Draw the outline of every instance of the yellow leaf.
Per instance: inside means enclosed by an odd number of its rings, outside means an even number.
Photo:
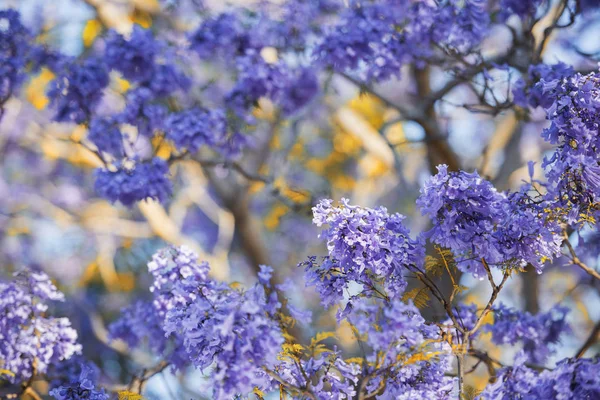
[[[170,142],[165,140],[159,136],[155,136],[152,140],[152,145],[155,150],[155,155],[158,157],[166,160],[169,159],[171,155],[175,148]]]
[[[129,17],[131,21],[135,24],[137,24],[146,29],[148,29],[152,24],[152,19],[151,15],[147,12],[141,11],[143,10],[136,9],[133,14]]]
[[[467,348],[466,344],[454,344],[450,347],[452,347],[452,353],[456,355],[462,354],[466,354],[466,350]]]
[[[351,358],[344,360],[347,363],[353,363],[362,365],[362,364],[364,361],[364,359],[359,357],[355,357]]]
[[[49,100],[46,96],[46,89],[48,84],[53,80],[55,76],[50,70],[46,68],[42,68],[41,72],[34,78],[30,82],[25,91],[26,97],[29,102],[37,109],[40,110],[44,108],[48,105]]]
[[[12,371],[5,369],[0,369],[0,376],[5,375],[11,376],[15,376],[15,372],[14,374]]]
[[[253,393],[259,398],[257,399],[263,400],[265,395],[259,388],[255,387],[253,390]]]
[[[474,387],[468,384],[464,386],[464,388],[461,400],[473,400],[479,395],[479,391]]]
[[[412,300],[414,305],[418,308],[422,309],[426,307],[430,299],[427,287],[419,287],[412,289],[404,294],[401,301],[407,302],[408,300]]]
[[[243,288],[243,286],[240,282],[236,281],[229,283],[229,287],[235,290]]]
[[[82,33],[82,38],[84,46],[87,47],[91,46],[96,38],[102,31],[102,24],[96,19],[92,19],[87,21]]]
[[[311,341],[311,345],[314,345],[325,340],[329,338],[333,338],[336,336],[334,332],[320,332],[315,335],[315,336]]]
[[[119,391],[118,394],[118,399],[121,400],[144,400],[143,396],[134,392],[126,391]]]
[[[266,228],[272,231],[276,229],[279,225],[282,217],[288,213],[289,209],[286,205],[278,203],[273,206],[267,215],[264,220],[264,224]]]
[[[131,86],[131,83],[127,80],[122,77],[118,74],[113,71],[110,76],[111,82],[110,87],[115,91],[118,93],[123,94],[127,92]]]
[[[303,351],[304,347],[301,345],[296,343],[292,344],[288,343],[283,343],[282,348],[285,354],[290,354],[299,353]]]

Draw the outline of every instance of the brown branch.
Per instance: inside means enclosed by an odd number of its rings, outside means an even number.
[[[460,169],[460,163],[458,157],[449,145],[438,123],[434,105],[435,101],[424,102],[424,106],[420,118],[416,121],[423,127],[427,140],[427,153],[430,172],[435,175],[437,165],[446,163],[451,171],[456,171]],[[418,69],[414,68],[414,76],[417,86],[418,95],[422,99],[427,99],[432,96],[430,87],[429,68]]]
[[[134,375],[129,385],[130,390],[138,383],[138,389],[137,393],[141,394],[144,386],[147,381],[154,376],[164,371],[170,365],[167,361],[163,361],[153,367],[148,369],[143,369],[140,375]]]
[[[27,387],[23,393],[28,395],[35,400],[42,400],[42,397],[38,394],[36,390],[35,390],[31,387]]]
[[[490,312],[493,305],[496,300],[498,295],[502,289],[507,280],[510,275],[509,271],[506,271],[500,284],[496,285],[491,277],[491,273],[488,277],[490,281],[492,288],[492,293],[488,302],[486,306],[471,330],[467,332],[467,337],[472,336],[481,326],[486,315]],[[489,267],[486,268],[489,269]]]
[[[596,342],[600,337],[600,321],[598,321],[590,334],[587,339],[581,347],[576,354],[576,358],[581,358],[590,347],[596,343]]]
[[[574,249],[572,245],[569,240],[568,233],[565,231],[563,231],[563,235],[564,241],[562,242],[566,245],[571,256],[571,263],[579,267],[591,276],[600,281],[600,273],[594,269],[588,266],[582,261],[578,258]]]

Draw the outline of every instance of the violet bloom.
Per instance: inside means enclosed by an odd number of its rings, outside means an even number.
[[[34,272],[24,271],[14,275],[15,279],[10,282],[0,282],[0,313],[3,317],[0,321],[0,358],[2,362],[2,368],[10,371],[13,375],[5,375],[6,379],[13,383],[24,381],[31,378],[34,372],[40,374],[45,374],[50,366],[70,358],[81,351],[81,347],[77,342],[77,333],[71,326],[68,318],[56,318],[47,316],[48,301],[64,301],[64,296],[50,281],[47,275],[41,272]]]
[[[172,189],[171,183],[168,177],[169,170],[168,165],[165,161],[159,158],[153,158],[151,161],[135,163],[132,167],[125,166],[122,162],[117,165],[117,170],[113,171],[106,169],[100,169],[96,171],[96,177],[95,188],[97,193],[101,196],[112,202],[120,201],[124,206],[130,206],[136,202],[149,198],[154,199],[160,202],[164,202],[170,197]]]

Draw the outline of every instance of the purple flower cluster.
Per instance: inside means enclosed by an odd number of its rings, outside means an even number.
[[[73,378],[69,383],[51,390],[50,390],[49,395],[58,400],[78,400],[82,399],[97,400],[107,400],[111,397],[106,393],[104,389],[97,389],[94,382],[97,380],[97,372],[89,366],[84,364],[79,375]]]
[[[600,138],[597,133],[600,122],[600,74],[596,73],[584,75],[578,73],[565,77],[554,76],[541,78],[546,82],[541,93],[548,101],[540,104],[544,109],[552,125],[542,132],[544,139],[559,146],[552,156],[545,159],[543,164],[549,184],[550,195],[555,197],[560,205],[568,209],[570,223],[578,222],[580,214],[593,215],[597,213],[600,200]]]
[[[308,68],[303,68],[298,71],[290,71],[286,80],[286,84],[276,100],[282,111],[285,116],[289,116],[301,109],[311,101],[319,91],[319,84],[318,79],[314,71]]]
[[[219,110],[207,110],[198,108],[194,108],[179,112],[170,114],[165,122],[165,129],[166,137],[174,143],[175,147],[179,150],[187,150],[192,153],[196,152],[204,145],[214,148],[218,148],[224,145],[226,140],[227,130],[225,115],[223,111]]]
[[[152,137],[156,131],[163,128],[164,120],[167,115],[167,108],[162,104],[155,102],[156,98],[156,94],[148,87],[142,86],[131,90],[126,93],[126,105],[124,110],[117,117],[121,123],[126,123],[137,127],[139,133],[148,137]]]
[[[5,10],[0,10],[0,107],[10,97],[21,82],[23,78],[23,70],[28,58],[28,52],[31,46],[30,42],[31,38],[29,32],[21,23],[19,13],[14,10],[9,9]]]
[[[284,360],[274,367],[274,372],[287,383],[296,388],[310,388],[310,391],[319,399],[341,400],[351,398],[357,395],[356,387],[361,373],[361,366],[358,364],[344,361],[339,351],[333,350],[328,350],[307,359],[284,358]],[[301,398],[301,393],[289,393],[297,398]]]
[[[215,398],[233,398],[237,395],[250,393],[255,387],[268,388],[271,380],[262,367],[273,367],[284,339],[274,313],[280,308],[275,292],[267,295],[263,286],[258,284],[244,291],[236,290],[208,278],[209,265],[205,263],[196,263],[197,255],[184,247],[178,249],[166,249],[156,254],[148,267],[155,280],[151,289],[154,295],[154,313],[159,316],[164,334],[181,342],[190,363],[201,370],[211,369],[212,385]],[[118,322],[111,328],[113,337],[125,338],[132,343],[139,343],[139,334],[127,332],[135,327],[127,322]],[[262,280],[266,282],[270,279],[269,269],[263,269]],[[141,308],[144,314],[151,313],[144,304]],[[149,334],[158,337],[154,328]]]
[[[428,324],[414,305],[395,300],[383,305],[364,298],[357,302],[347,318],[360,336],[365,338],[365,343],[372,352],[366,355],[368,375],[373,377],[367,387],[368,392],[376,392],[381,383],[385,382],[384,398],[398,398],[402,399],[421,398],[432,398],[449,399],[453,391],[455,380],[444,375],[450,368],[450,349],[447,344],[441,342],[438,328]],[[410,358],[417,353],[418,357]]]
[[[121,317],[109,326],[109,336],[110,340],[114,340],[119,339],[123,341],[131,348],[141,348],[145,346],[154,354],[163,356],[167,359],[173,359],[174,354],[169,353],[170,342],[166,339],[162,325],[164,316],[158,313],[154,303],[150,301],[139,300],[121,310]]]
[[[544,313],[540,313],[534,316],[527,312],[522,312],[500,303],[494,306],[494,324],[486,326],[486,330],[492,333],[492,341],[496,344],[507,344],[514,345],[522,341],[524,351],[530,361],[540,364],[544,362],[553,351],[548,347],[558,343],[561,335],[570,331],[569,326],[566,321],[566,316],[569,310],[563,307],[556,307]]]
[[[319,59],[325,64],[337,70],[365,70],[367,80],[383,80],[398,74],[402,65],[415,61],[420,62],[432,56],[436,45],[449,48],[459,52],[467,52],[478,46],[487,32],[489,21],[484,2],[480,0],[427,2],[417,2],[409,0],[389,0],[377,2],[354,0],[342,14],[341,22],[329,32],[315,51]]]
[[[162,159],[158,158],[154,158],[148,162],[140,162],[126,161],[117,164],[116,171],[112,171],[108,169],[100,169],[96,171],[96,178],[95,187],[98,194],[112,202],[120,201],[124,205],[129,206],[138,201],[150,198],[163,202],[171,196],[172,186],[168,177],[169,171],[168,164]],[[134,164],[133,167],[125,164],[130,163]]]
[[[220,56],[228,66],[233,67],[235,75],[235,85],[225,96],[225,103],[236,115],[249,121],[248,110],[262,97],[270,98],[279,106],[285,115],[291,115],[307,104],[318,91],[318,81],[314,70],[306,68],[292,68],[282,61],[271,63],[266,61],[261,55],[260,50],[283,39],[276,33],[281,26],[288,26],[283,23],[277,23],[264,15],[251,16],[239,10],[235,13],[227,12],[206,20],[190,37],[190,48],[204,58]]]
[[[544,0],[501,0],[499,4],[499,19],[502,21],[506,21],[510,16],[515,15],[522,19],[529,18],[535,16],[537,10]]]
[[[275,64],[267,63],[260,54],[255,53],[240,57],[236,60],[237,80],[235,86],[227,95],[225,100],[228,107],[234,111],[238,116],[242,117],[246,115],[249,108],[255,105],[259,98],[264,97],[275,98],[280,92],[285,82],[285,72],[279,64]]]
[[[59,64],[55,79],[50,83],[47,94],[52,106],[56,111],[54,119],[59,122],[67,122],[82,123],[89,120],[93,112],[95,107],[102,98],[104,88],[109,84],[109,77],[108,72],[104,64],[101,60],[95,60],[90,58],[81,63],[74,60],[67,60]]]
[[[141,86],[148,87],[158,97],[163,97],[179,89],[185,88],[189,82],[185,76],[172,64],[159,62],[160,56],[164,59],[165,45],[155,39],[151,31],[135,24],[128,39],[114,31],[110,31],[106,40],[106,45],[104,57],[109,67],[120,72],[124,78]]]
[[[213,59],[215,55],[219,55],[226,59],[230,57],[242,56],[251,51],[257,51],[264,46],[263,37],[255,28],[257,20],[241,13],[227,12],[205,20],[190,36],[190,48],[196,52],[201,58]]]
[[[159,51],[157,42],[155,41],[151,31],[143,28],[135,24],[128,40],[113,30],[109,31],[106,40],[106,46],[104,56],[107,63],[111,68],[121,72],[124,78],[133,82],[147,82],[152,78],[155,66],[154,61],[155,57]]]
[[[339,206],[334,206],[332,200],[323,200],[313,208],[313,222],[318,226],[328,225],[319,236],[326,241],[329,254],[321,263],[317,263],[315,256],[300,265],[305,266],[307,285],[315,286],[324,307],[329,307],[343,299],[352,282],[362,285],[361,295],[377,297],[381,295],[380,288],[386,292],[385,296],[395,298],[403,292],[406,287],[404,274],[412,268],[423,265],[424,249],[422,242],[410,238],[409,231],[402,223],[404,216],[397,214],[389,215],[384,207],[373,209],[350,205],[346,199],[342,199]],[[350,301],[348,307],[352,306]]]
[[[485,390],[476,398],[480,400],[502,400],[525,399],[537,400],[556,399],[593,399],[600,398],[600,389],[597,378],[600,373],[600,360],[597,356],[595,359],[565,359],[559,362],[553,370],[536,371],[525,366],[528,357],[522,352],[517,356],[513,367],[505,368],[500,371],[495,382],[487,386]]]
[[[98,117],[91,120],[87,137],[97,148],[100,152],[109,154],[116,157],[121,157],[124,153],[123,136],[119,127],[118,121],[111,117]]]
[[[549,221],[545,214],[545,203],[531,198],[528,192],[529,186],[525,186],[521,191],[507,195],[496,190],[491,183],[481,178],[477,173],[455,172],[448,172],[446,165],[438,166],[438,173],[429,179],[421,190],[417,203],[423,214],[430,216],[434,227],[426,234],[433,242],[450,249],[456,254],[459,270],[472,273],[477,277],[485,276],[483,260],[491,265],[502,266],[522,266],[531,263],[539,270],[543,267],[543,262],[560,254],[560,238],[558,224]]]
[[[337,0],[296,0],[282,3],[280,9],[281,16],[278,20],[273,22],[270,35],[276,48],[293,49],[300,52],[305,50],[309,45],[311,39],[316,35],[321,34],[329,16],[334,15],[341,9],[342,5]]]
[[[71,326],[67,318],[56,318],[45,316],[48,309],[47,301],[64,301],[64,296],[51,282],[47,275],[41,272],[33,272],[25,271],[15,274],[15,280],[8,282],[0,282],[0,343],[0,360],[2,360],[2,368],[11,372],[6,378],[13,383],[30,379],[34,373],[39,374],[45,374],[49,367],[69,358],[81,351],[81,347],[77,342],[77,333]]]

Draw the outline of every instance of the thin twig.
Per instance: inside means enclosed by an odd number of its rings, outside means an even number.
[[[596,279],[600,280],[600,274],[594,269],[588,266],[582,261],[578,258],[574,249],[569,239],[568,233],[565,231],[563,231],[563,236],[564,240],[563,242],[567,247],[571,256],[571,263],[579,267],[591,276]]]
[[[600,337],[600,321],[598,321],[590,334],[587,339],[578,351],[576,355],[577,358],[582,358],[585,353]]]

